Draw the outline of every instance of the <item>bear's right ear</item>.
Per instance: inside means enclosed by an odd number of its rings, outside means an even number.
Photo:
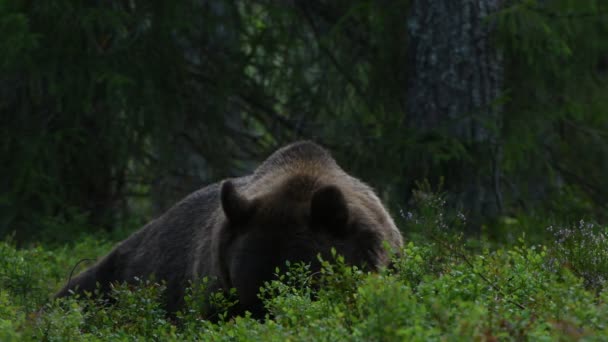
[[[228,180],[222,183],[221,188],[221,202],[222,208],[228,220],[232,223],[237,224],[245,222],[252,216],[254,208],[253,203],[238,193],[232,182]]]
[[[312,228],[316,230],[322,229],[340,235],[345,234],[349,217],[349,212],[346,200],[341,190],[337,186],[330,185],[323,187],[315,192],[312,197],[310,212]]]

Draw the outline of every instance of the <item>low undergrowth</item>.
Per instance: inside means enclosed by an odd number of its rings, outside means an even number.
[[[264,321],[247,316],[231,318],[226,313],[236,302],[236,294],[218,292],[206,297],[207,278],[188,288],[184,308],[176,314],[167,315],[160,302],[165,286],[142,279],[138,286],[116,285],[112,293],[112,304],[87,297],[78,299],[70,298],[53,301],[49,299],[71,274],[85,268],[88,261],[82,259],[102,256],[113,244],[100,238],[89,237],[62,248],[37,246],[17,248],[8,240],[0,242],[0,341],[299,341],[469,341],[523,340],[598,341],[608,338],[608,227],[582,221],[569,225],[537,226],[538,219],[510,218],[497,223],[497,229],[508,229],[509,233],[502,239],[481,234],[475,238],[463,239],[464,215],[446,215],[440,196],[418,196],[415,212],[404,213],[402,225],[408,233],[405,246],[394,257],[390,267],[372,275],[347,265],[339,254],[322,262],[322,271],[312,274],[306,264],[287,262],[277,273],[276,279],[259,290],[269,314]]]
[[[467,249],[467,242],[454,238],[409,241],[391,267],[376,274],[369,274],[345,264],[340,256],[325,262],[321,273],[312,277],[306,265],[290,264],[259,292],[270,314],[266,320],[260,321],[245,316],[230,319],[221,314],[234,303],[233,297],[216,293],[213,300],[219,313],[219,321],[213,323],[200,311],[205,282],[190,288],[184,309],[176,315],[167,316],[159,302],[164,286],[144,281],[138,286],[117,286],[112,293],[116,303],[108,305],[92,299],[49,301],[49,297],[62,283],[78,258],[90,253],[103,254],[111,245],[86,239],[69,248],[49,250],[39,246],[27,249],[17,249],[9,242],[0,242],[0,340],[106,341],[147,340],[177,341],[190,340],[306,340],[392,341],[401,340],[600,340],[608,336],[608,291],[604,286],[608,256],[608,245],[604,237],[605,231],[596,226],[581,224],[568,229],[550,228],[556,238],[546,245],[527,245],[523,238],[515,245],[497,248],[485,248],[476,240],[475,253]],[[318,282],[319,291],[311,290],[311,282]]]

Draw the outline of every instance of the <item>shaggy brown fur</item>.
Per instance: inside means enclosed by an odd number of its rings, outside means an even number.
[[[319,253],[327,258],[333,246],[350,263],[374,270],[388,263],[387,253],[382,242],[387,241],[392,248],[397,249],[402,245],[402,238],[392,219],[370,187],[343,171],[326,150],[311,142],[299,142],[287,146],[274,153],[251,175],[211,185],[195,192],[117,245],[109,254],[70,281],[55,297],[63,297],[73,292],[94,291],[98,282],[102,293],[109,291],[111,282],[133,282],[135,277],[144,278],[152,276],[166,282],[166,307],[169,312],[177,311],[183,304],[184,291],[189,282],[204,277],[216,278],[219,289],[236,288],[240,300],[235,315],[248,310],[258,317],[263,316],[263,308],[257,296],[258,289],[264,282],[272,279],[275,268],[283,266],[286,260],[312,263],[313,270],[319,266],[316,257]]]

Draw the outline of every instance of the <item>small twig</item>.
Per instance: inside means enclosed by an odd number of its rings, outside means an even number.
[[[595,17],[600,17],[604,15],[608,14],[608,10],[601,9],[597,9],[596,11],[591,10],[585,11],[580,11],[576,12],[570,11],[563,13],[556,12],[546,8],[540,7],[542,6],[525,5],[525,7],[532,11],[536,12],[547,17],[555,19],[583,19]]]
[[[69,289],[71,284],[72,277],[75,270],[82,262],[87,261],[96,261],[95,259],[85,258],[80,260],[79,260],[74,266],[70,272],[66,288]]]

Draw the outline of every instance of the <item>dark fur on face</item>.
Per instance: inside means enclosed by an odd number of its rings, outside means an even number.
[[[204,277],[217,278],[216,288],[223,289],[237,288],[239,302],[235,314],[250,311],[256,317],[262,317],[264,312],[256,293],[265,281],[272,280],[275,268],[284,266],[286,261],[311,263],[313,270],[319,267],[317,254],[328,260],[332,246],[348,263],[375,270],[389,262],[383,240],[396,249],[402,245],[402,238],[393,221],[371,189],[361,182],[345,173],[325,150],[312,142],[298,142],[280,149],[271,156],[251,175],[208,186],[190,195],[157,219],[151,222],[119,244],[99,262],[76,277],[55,296],[60,297],[68,295],[71,290],[92,292],[98,282],[102,291],[108,291],[110,282],[133,282],[135,277],[144,278],[154,275],[155,279],[167,281],[166,306],[169,313],[178,310],[183,304],[184,291],[189,282]]]

